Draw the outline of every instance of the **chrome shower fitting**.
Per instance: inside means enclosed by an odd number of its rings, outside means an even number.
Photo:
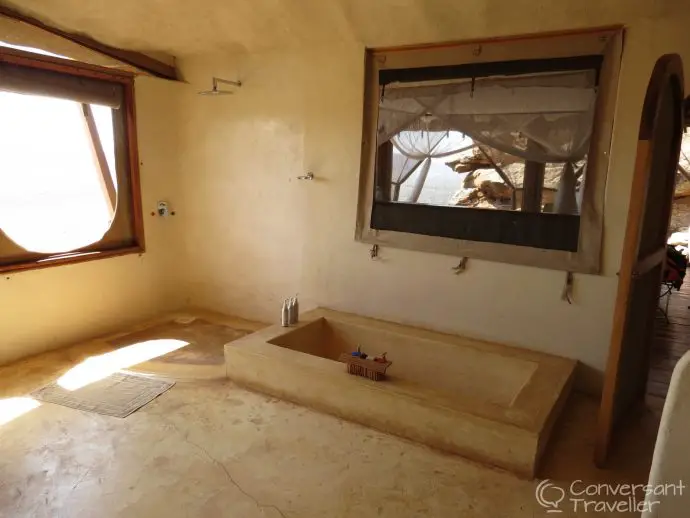
[[[230,85],[238,88],[242,86],[242,81],[231,81],[220,78],[214,77],[212,79],[212,89],[210,90],[196,92],[200,95],[230,95],[234,94],[234,91],[227,90],[223,90],[219,89],[219,83]]]

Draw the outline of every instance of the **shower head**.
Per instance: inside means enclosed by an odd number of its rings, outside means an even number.
[[[234,91],[226,90],[222,90],[218,88],[219,83],[226,84],[240,88],[243,84],[239,81],[230,81],[215,77],[212,77],[212,90],[199,91],[197,95],[207,95],[211,96],[222,95],[230,95],[234,94]]]
[[[227,95],[232,95],[235,93],[230,91],[224,90],[219,90],[216,88],[214,88],[210,90],[200,91],[196,93],[199,95],[206,96]]]

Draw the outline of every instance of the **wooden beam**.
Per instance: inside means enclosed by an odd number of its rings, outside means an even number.
[[[105,81],[121,83],[126,85],[132,83],[135,76],[136,75],[129,71],[119,70],[57,57],[43,55],[16,49],[0,47],[0,63],[6,63],[26,67],[42,69],[60,73],[97,79]]]
[[[176,68],[156,59],[141,53],[117,48],[105,44],[85,35],[73,33],[47,24],[38,19],[8,7],[0,5],[0,15],[25,23],[78,44],[84,47],[118,60],[162,78],[174,80],[178,80]]]
[[[545,170],[545,164],[539,162],[526,160],[524,169],[523,192],[522,205],[521,210],[524,212],[541,212],[542,195]]]
[[[48,255],[38,254],[32,260],[21,262],[10,263],[0,262],[0,273],[4,274],[45,268],[62,265],[73,264],[95,260],[121,256],[132,254],[137,254],[141,255],[144,251],[143,247],[137,245],[129,247],[111,250],[79,252],[63,254]]]
[[[143,250],[145,249],[145,238],[144,219],[142,203],[139,154],[138,149],[135,96],[133,83],[129,83],[125,88],[125,131],[127,136],[126,140],[127,144],[126,150],[129,169],[129,189],[131,204],[130,208],[134,223],[134,235],[135,241],[139,247]],[[120,118],[114,117],[114,127],[117,135],[117,122]],[[116,164],[117,162],[117,144],[116,146]]]
[[[117,203],[117,194],[110,170],[103,148],[97,128],[92,108],[89,104],[82,104],[82,110],[88,135],[89,135],[95,161],[100,173],[99,178],[105,196],[108,201],[108,206],[111,220],[114,216]]]
[[[506,43],[510,44],[524,41],[573,36],[588,35],[600,33],[604,34],[623,30],[625,25],[608,25],[583,29],[572,29],[524,34],[518,34],[488,38],[480,38],[457,41],[449,41],[434,43],[405,45],[401,46],[381,47],[371,50],[376,54],[396,52],[403,52],[413,50],[423,50],[451,48],[461,46],[494,44],[497,43]]]

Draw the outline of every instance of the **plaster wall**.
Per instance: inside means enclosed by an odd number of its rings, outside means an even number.
[[[58,13],[36,0],[26,0],[26,9],[66,28],[86,32],[113,45],[175,53],[188,85],[140,77],[137,83],[139,137],[144,208],[148,214],[159,199],[169,199],[178,215],[167,220],[146,216],[147,253],[12,275],[0,280],[2,362],[110,331],[128,322],[183,305],[197,305],[258,320],[276,321],[281,298],[299,291],[303,309],[319,306],[545,351],[580,360],[579,386],[592,392],[599,390],[606,360],[642,100],[653,64],[662,53],[677,52],[690,64],[689,18],[680,2],[635,0],[541,2],[537,0],[487,0],[470,4],[436,0],[293,2],[284,5],[254,0],[208,0],[190,10],[188,1],[171,0],[158,24],[150,24],[150,13],[134,0],[97,0],[85,12],[82,1],[68,0]],[[467,39],[599,26],[624,23],[627,28],[607,189],[602,276],[576,275],[574,306],[560,300],[564,272],[473,260],[463,275],[451,274],[458,258],[385,248],[377,261],[370,261],[367,245],[353,241],[359,171],[365,46],[384,46]],[[242,79],[246,85],[234,96],[200,97],[195,91],[209,88],[211,76]],[[313,170],[316,182],[298,182],[297,176]]]
[[[180,295],[175,280],[178,275],[174,258],[178,231],[175,218],[162,219],[145,216],[146,252],[141,256],[131,255],[0,276],[0,334],[3,343],[0,349],[0,364],[115,330],[124,325],[180,305]],[[175,123],[177,84],[143,77],[136,80],[136,93],[143,207],[145,214],[150,214],[159,199],[176,198],[176,160],[171,150],[176,148],[177,136]]]
[[[641,107],[651,70],[659,55],[677,51],[690,66],[690,36],[684,23],[661,1],[645,10],[623,1],[600,3],[584,8],[580,2],[516,2],[488,11],[499,3],[487,1],[485,8],[464,12],[462,24],[440,24],[438,33],[383,23],[364,40],[266,52],[204,54],[182,58],[178,63],[190,85],[180,96],[180,216],[190,268],[187,275],[186,302],[258,320],[276,321],[281,299],[299,291],[302,309],[320,306],[515,345],[581,360],[578,387],[594,393],[600,390],[607,354]],[[602,275],[575,275],[575,305],[559,299],[566,275],[562,272],[471,259],[465,274],[452,275],[457,258],[383,247],[379,261],[370,260],[368,246],[354,241],[361,138],[364,48],[373,46],[494,36],[621,23],[627,26],[607,189]],[[241,78],[245,84],[234,96],[210,97],[195,96],[195,91],[207,87],[213,74],[230,79]],[[317,181],[300,183],[295,177],[313,170]]]

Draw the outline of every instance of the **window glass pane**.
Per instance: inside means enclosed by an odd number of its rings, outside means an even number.
[[[113,216],[85,121],[80,103],[46,97],[0,92],[0,227],[5,234],[20,246],[30,251],[46,253],[67,252],[99,241],[110,226]],[[115,185],[112,119],[107,130],[106,116],[111,117],[109,108],[93,106],[99,132],[107,160],[112,166],[112,177]]]

